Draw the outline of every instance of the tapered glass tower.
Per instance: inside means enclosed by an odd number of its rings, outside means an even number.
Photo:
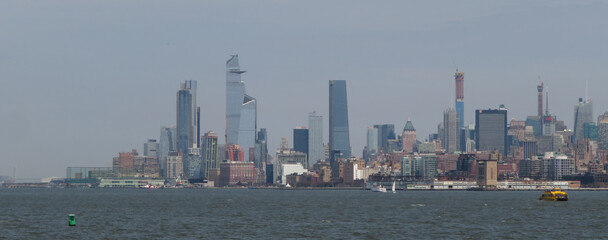
[[[257,126],[257,100],[246,94],[245,88],[245,84],[241,79],[241,75],[247,71],[240,70],[238,55],[233,55],[226,63],[226,146],[237,144],[241,146],[245,154],[245,161],[249,161],[249,153],[252,152],[255,145]]]
[[[188,152],[188,148],[198,147],[199,143],[198,128],[200,127],[198,121],[199,120],[197,102],[197,81],[193,80],[186,80],[181,84],[181,88],[177,93],[177,140],[178,150],[185,154]]]
[[[348,111],[347,102],[347,97],[346,80],[329,80],[329,142],[330,162],[334,162],[338,158],[351,158],[351,152],[349,136]]]

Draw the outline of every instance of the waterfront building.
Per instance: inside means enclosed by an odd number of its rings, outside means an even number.
[[[479,151],[491,151],[498,150],[501,154],[506,155],[507,153],[507,110],[503,108],[499,109],[476,110],[476,149]]]
[[[157,148],[158,150],[158,144],[156,140],[157,139],[148,139],[146,143],[144,143],[144,156],[155,157],[159,156],[158,155]]]
[[[296,174],[303,174],[307,173],[307,170],[299,163],[284,163],[280,165],[280,169],[278,169],[278,175],[281,179],[281,184],[284,185],[287,183],[286,178],[287,175]]]
[[[421,177],[426,179],[430,179],[434,178],[437,174],[438,173],[437,168],[438,167],[437,162],[437,156],[434,154],[420,154],[419,157],[415,158],[416,161],[414,163],[413,172],[415,172],[415,176]]]
[[[298,152],[305,153],[308,157],[309,147],[309,130],[304,127],[299,127],[293,130],[293,149]],[[307,166],[313,166],[307,158]]]
[[[218,163],[218,137],[216,133],[212,131],[208,131],[210,132],[205,133],[202,139],[202,147],[201,151],[203,166],[203,170],[201,174],[203,178],[208,177],[211,169],[215,169],[219,168]]]
[[[412,157],[407,156],[403,156],[405,157],[402,157],[401,166],[401,175],[404,176],[412,176],[412,172],[413,166],[414,165]]]
[[[563,177],[573,175],[576,173],[576,169],[575,160],[564,155],[560,154],[556,154],[552,152],[546,152],[542,160],[541,170],[542,178],[546,180],[562,180]]]
[[[493,159],[478,159],[477,162],[478,171],[477,174],[477,182],[478,186],[489,187],[495,187],[497,184],[498,169],[497,165],[497,161]]]
[[[442,143],[443,147],[448,153],[452,153],[460,150],[460,130],[459,117],[457,112],[452,108],[448,108],[450,109],[445,110],[443,116],[443,134],[440,134],[443,136]]]
[[[579,102],[577,106],[575,106],[574,113],[575,118],[574,119],[574,143],[584,138],[584,124],[587,123],[593,122],[593,104],[592,99],[588,99],[584,101],[582,98],[579,98]]]
[[[308,155],[309,165],[311,166],[320,161],[325,159],[325,153],[323,143],[323,120],[322,116],[316,115],[316,112],[310,112],[308,120]]]
[[[231,55],[231,57],[226,63],[226,145],[232,145],[236,144],[242,147],[245,154],[244,158],[249,162],[251,149],[255,148],[255,144],[257,129],[257,100],[251,96],[246,94],[245,84],[241,79],[241,75],[247,71],[240,70],[238,55]]]
[[[345,80],[330,80],[329,83],[329,156],[331,167],[334,168],[335,160],[338,158],[350,158],[351,152],[349,133],[348,108],[346,82]]]
[[[203,169],[201,150],[202,149],[196,148],[189,148],[187,153],[183,155],[182,160],[183,158],[183,165],[184,176],[189,179],[200,179],[204,177],[200,174]]]
[[[405,125],[402,134],[402,148],[405,153],[413,153],[414,151],[414,145],[415,145],[417,141],[416,130],[413,125],[413,124],[409,118]]]
[[[119,169],[124,173],[132,173],[134,169],[134,157],[139,155],[138,154],[137,150],[134,149],[130,152],[120,152],[118,157],[114,157],[113,160],[112,164],[113,168],[117,170]]]
[[[541,179],[542,175],[541,176],[542,161],[539,159],[535,158],[533,159],[528,159],[520,160],[519,163],[519,177],[522,178],[528,178],[537,180]]]
[[[298,152],[293,150],[294,149],[281,149],[277,150],[276,155],[278,168],[280,168],[280,165],[286,163],[298,163],[302,165],[302,167],[306,168],[307,170],[308,166],[307,157],[305,153]]]
[[[156,157],[148,156],[133,156],[133,175],[131,176],[151,178],[156,178],[160,177],[160,163]]]
[[[228,161],[220,163],[220,167],[219,184],[217,184],[221,187],[225,186],[240,185],[251,185],[255,183],[256,177],[256,173],[255,168],[253,162],[242,162]]]
[[[274,185],[274,173],[275,173],[274,169],[274,165],[270,163],[268,165],[267,163],[265,167],[266,171],[266,184],[272,185],[273,183]]]
[[[175,152],[171,152],[168,157],[167,156],[163,162],[163,163],[165,171],[165,177],[170,178],[174,178],[183,176],[183,160],[182,153]]]

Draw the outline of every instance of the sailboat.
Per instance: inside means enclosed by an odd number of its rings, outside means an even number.
[[[392,187],[392,193],[396,193],[395,186],[395,182],[394,180]]]

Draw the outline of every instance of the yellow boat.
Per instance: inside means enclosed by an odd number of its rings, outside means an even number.
[[[554,201],[568,201],[568,195],[566,192],[562,191],[558,188],[555,188],[551,190],[547,190],[544,192],[543,193],[539,199],[539,200]]]

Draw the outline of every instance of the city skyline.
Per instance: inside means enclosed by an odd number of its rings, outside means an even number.
[[[224,62],[228,54],[241,54],[247,74],[247,91],[255,94],[258,104],[258,128],[268,128],[268,147],[271,152],[278,147],[281,137],[289,137],[294,127],[307,125],[307,112],[315,111],[324,118],[323,128],[328,129],[327,83],[328,79],[344,79],[348,82],[350,135],[353,155],[361,156],[368,126],[389,123],[401,129],[410,117],[416,127],[419,140],[424,141],[441,120],[443,111],[454,102],[454,72],[456,68],[465,73],[464,90],[466,94],[465,125],[474,122],[474,111],[506,105],[509,119],[523,120],[536,114],[538,75],[550,94],[551,114],[574,130],[574,107],[585,94],[584,82],[589,81],[589,95],[594,101],[594,119],[606,110],[608,97],[601,94],[608,74],[601,71],[607,62],[601,27],[608,4],[591,2],[578,4],[500,3],[478,5],[444,2],[445,8],[437,9],[428,17],[416,13],[434,6],[423,3],[393,3],[400,6],[376,6],[370,11],[368,5],[357,2],[347,7],[342,21],[331,21],[331,12],[344,7],[337,3],[327,3],[326,9],[315,10],[321,5],[318,1],[304,6],[293,3],[265,3],[258,4],[240,3],[236,15],[225,14],[235,9],[235,4],[177,4],[174,10],[185,14],[160,21],[164,11],[150,6],[143,6],[150,15],[131,14],[139,12],[141,5],[95,4],[107,11],[116,11],[122,26],[117,26],[102,15],[91,14],[91,5],[77,4],[68,5],[48,3],[49,9],[41,13],[24,3],[4,3],[2,49],[6,56],[3,61],[0,119],[4,136],[0,149],[5,153],[0,164],[0,175],[11,175],[15,165],[23,177],[63,176],[66,166],[108,166],[114,154],[141,148],[146,139],[159,139],[159,126],[175,126],[175,94],[178,84],[187,79],[198,80],[198,104],[201,108],[201,133],[215,131],[224,143],[225,114],[223,106]],[[266,7],[283,12],[279,16],[263,17],[251,13]],[[49,23],[43,30],[29,20],[35,15]],[[464,13],[452,19],[444,18],[456,10]],[[296,8],[309,12],[315,19],[297,12]],[[324,132],[323,142],[328,143],[328,134]],[[87,27],[72,22],[88,22]],[[573,29],[567,35],[563,28]],[[39,138],[48,144],[37,144]]]

